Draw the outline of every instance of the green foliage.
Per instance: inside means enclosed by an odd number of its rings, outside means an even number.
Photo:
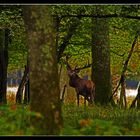
[[[110,106],[103,107],[101,106],[86,107],[82,106],[78,107],[74,105],[65,105],[65,103],[62,107],[63,121],[63,127],[62,131],[60,135],[67,135],[71,136],[74,135],[78,136],[83,135],[92,136],[100,135],[98,136],[106,135],[104,136],[125,135],[139,135],[140,125],[140,111],[136,109],[124,109],[114,108]],[[33,112],[30,111],[29,106],[24,106],[13,104],[9,104],[11,105],[1,105],[0,108],[0,131],[1,129],[0,135],[33,135],[34,131],[35,131],[33,127],[30,122],[31,117],[33,117],[42,118],[41,114]]]
[[[96,120],[92,120],[90,125],[87,125],[87,126],[80,129],[80,133],[83,135],[121,135],[120,129],[119,127],[114,125],[112,121],[108,121],[95,119]]]
[[[106,135],[111,135],[109,136],[116,135],[121,135],[121,132],[119,127],[117,126],[113,126],[115,125],[111,122],[113,121],[97,120],[99,119],[92,120],[88,119],[90,120],[80,120],[78,126],[79,124],[79,129],[67,128],[64,130],[64,135],[84,135],[91,136],[96,135],[94,136],[99,135],[97,136]]]
[[[34,114],[34,113],[29,111],[29,108],[25,106],[20,106],[12,104],[13,105],[8,105],[0,106],[0,128],[1,132],[0,130],[0,135],[31,135],[33,130],[33,129],[30,124],[30,117],[35,115]]]
[[[0,27],[3,28],[8,27],[11,31],[11,37],[12,41],[9,45],[9,61],[8,70],[12,70],[16,69],[23,68],[26,63],[27,55],[27,50],[25,28],[24,23],[22,17],[22,6],[18,5],[1,5],[0,8],[1,13],[0,16]],[[111,66],[112,74],[116,74],[120,75],[123,63],[127,57],[133,41],[136,31],[139,30],[140,24],[139,20],[132,19],[128,18],[116,17],[114,18],[108,18],[110,26],[110,32],[109,30],[111,57]],[[80,23],[66,48],[65,53],[71,54],[70,64],[73,66],[77,65],[80,67],[88,63],[91,63],[91,49],[92,45],[91,41],[92,31],[94,34],[94,29],[92,29],[91,17],[83,17],[80,22]],[[63,15],[69,15],[88,14],[86,15],[94,14],[95,5],[50,5],[50,8],[52,15],[57,15],[60,17]],[[113,14],[129,16],[139,16],[140,11],[138,5],[103,5],[106,10],[106,14]],[[129,65],[128,66],[128,77],[138,77],[140,68],[140,64],[137,60],[139,59],[139,47],[137,46],[133,54]],[[60,45],[63,41],[63,39],[67,33],[71,22],[78,18],[71,17],[67,17],[61,18],[59,29],[59,35],[58,44]],[[83,70],[83,74],[85,72],[90,75],[90,69],[86,70]]]
[[[84,108],[83,106],[79,107],[72,105],[65,105],[64,104],[63,109],[64,127],[62,136],[63,135],[111,135],[109,136],[116,135],[138,135],[138,131],[140,128],[140,122],[139,120],[140,114],[139,110],[133,109],[124,109],[114,108],[110,106],[103,107],[99,106],[89,107]]]
[[[22,16],[22,10],[21,6],[17,5],[0,5],[0,12],[1,10],[0,17],[0,28],[8,28],[10,31],[10,40],[8,48],[9,56],[9,63],[8,68],[9,72],[11,70],[23,68],[26,63],[27,57],[27,52],[26,37],[24,24]]]
[[[110,43],[111,65],[111,71],[113,76],[116,75],[120,75],[121,73],[124,62],[126,59],[131,48],[135,34],[139,30],[140,24],[139,20],[127,18],[119,17],[116,17],[112,18],[108,18],[110,27],[109,33]],[[70,54],[72,56],[69,61],[69,62],[73,67],[77,65],[79,67],[81,67],[88,63],[91,63],[91,57],[92,39],[91,41],[92,35],[92,31],[94,34],[94,29],[92,29],[92,25],[91,18],[89,17],[83,17],[80,22],[80,23],[70,41],[70,42],[66,48],[64,53],[66,54]],[[70,22],[72,18],[76,20],[77,19],[73,17],[69,17],[68,15],[77,15],[82,11],[81,15],[82,14],[88,14],[86,15],[94,14],[94,9],[97,7],[94,5],[54,5],[52,6],[51,6],[53,15],[57,15],[56,14],[60,16],[60,18],[63,14],[68,16],[63,18],[62,18],[60,22],[59,33],[59,46],[63,41],[63,39],[67,33],[70,23]],[[139,11],[140,13],[139,6],[137,5],[102,5],[106,9],[106,13],[103,14],[105,15],[116,14],[119,16],[139,16]],[[128,65],[127,77],[130,78],[138,77],[140,68],[140,63],[135,61],[139,59],[139,47],[138,43],[135,47],[135,48],[134,52]],[[88,73],[90,76],[90,68],[88,71],[84,70],[80,73],[84,72]]]
[[[99,107],[95,106],[86,108],[73,105],[68,106],[64,105],[62,109],[63,109],[64,126],[62,135],[139,135],[140,125],[140,114],[139,110],[134,109],[130,110],[126,109],[126,110],[117,108],[109,107]],[[21,6],[15,5],[11,5],[7,6],[1,5],[0,8],[0,28],[4,28],[7,27],[11,29],[11,36],[12,42],[8,45],[9,53],[9,65],[8,70],[11,70],[19,68],[23,68],[26,63],[27,53],[26,37],[24,23],[22,17],[22,10]],[[111,65],[112,75],[115,74],[120,75],[124,62],[126,59],[131,48],[136,31],[140,29],[140,24],[139,20],[132,19],[119,17],[115,18],[108,18],[110,26],[109,34],[110,40],[111,61]],[[29,111],[26,107],[22,107],[15,105],[0,106],[0,135],[32,135],[33,129],[30,123],[30,116],[39,115]],[[72,56],[70,59],[70,63],[73,67],[77,65],[82,67],[82,66],[91,61],[91,49],[92,45],[91,40],[91,35],[94,30],[92,27],[91,18],[86,18],[81,19],[80,23],[70,41],[65,51]],[[51,5],[52,14],[64,15],[77,14],[93,14],[94,9],[96,5]],[[126,15],[136,16],[140,14],[139,5],[106,5],[107,14],[111,14]],[[140,61],[138,61],[140,56],[139,53],[140,49],[138,41],[135,47],[134,52],[128,66],[127,76],[130,78],[134,77],[134,79],[140,78]],[[59,46],[63,41],[63,39],[67,33],[72,17],[66,17],[61,19],[60,23],[59,32]],[[86,73],[90,73],[89,69],[84,72]],[[74,17],[73,20],[77,20]]]

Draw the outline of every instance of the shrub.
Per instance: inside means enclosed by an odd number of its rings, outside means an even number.
[[[30,112],[27,106],[19,106],[14,104],[12,105],[4,105],[0,106],[0,125],[1,123],[0,128],[0,135],[31,135],[32,133],[32,129],[34,128],[31,128],[30,123],[30,116],[34,115],[34,113]]]
[[[106,106],[105,107],[101,106],[86,107],[82,106],[78,107],[73,105],[65,105],[62,107],[63,113],[64,126],[63,133],[65,135],[75,135],[73,134],[80,135],[136,135],[138,134],[138,130],[140,130],[140,120],[139,122],[140,115],[140,111],[136,109],[121,109],[116,107]]]

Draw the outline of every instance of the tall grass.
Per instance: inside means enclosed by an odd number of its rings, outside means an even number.
[[[73,136],[81,135],[79,136],[88,135],[96,136],[105,135],[113,136],[120,135],[132,135],[132,136],[136,135],[140,135],[140,110],[133,108],[135,109],[120,109],[119,107],[105,106],[95,106],[97,105],[83,107],[85,106],[81,103],[79,107],[75,104],[65,104],[65,102],[62,106],[63,126],[62,133],[59,135],[70,135],[68,136],[75,135]],[[30,121],[30,117],[33,116],[37,116],[39,115],[35,113],[30,111],[30,106],[20,105],[15,104],[15,95],[13,94],[8,94],[8,104],[6,105],[1,105],[0,108],[0,135],[32,135],[33,133],[34,128],[31,126]]]
[[[115,107],[108,106],[104,107],[100,106],[86,107],[83,106],[79,107],[72,105],[63,105],[63,112],[64,124],[63,135],[139,135],[140,133],[140,111],[137,109],[121,109],[117,107],[113,108]]]

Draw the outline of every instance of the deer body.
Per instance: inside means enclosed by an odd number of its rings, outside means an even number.
[[[84,98],[84,103],[86,106],[86,99],[89,103],[93,103],[94,98],[95,94],[95,84],[90,80],[86,80],[81,78],[77,75],[77,71],[76,69],[72,70],[71,68],[67,63],[67,70],[69,78],[69,85],[74,88],[75,88],[75,90],[77,94],[77,103],[79,107],[79,95],[82,95]]]

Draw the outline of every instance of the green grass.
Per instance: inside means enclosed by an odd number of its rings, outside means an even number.
[[[140,133],[140,110],[136,109],[121,109],[117,107],[113,107],[109,106],[103,107],[99,106],[87,107],[82,106],[78,107],[76,105],[72,104],[66,105],[68,104],[63,104],[62,108],[63,122],[63,126],[62,133],[59,135],[81,135],[79,136],[86,135],[105,135],[109,136],[118,135],[139,135]],[[33,128],[30,124],[30,117],[35,115],[37,116],[38,114],[29,111],[29,105],[27,106],[11,104],[8,105],[1,105],[0,108],[0,135],[32,135],[33,133]]]
[[[12,104],[14,105],[1,105],[0,108],[0,135],[30,135],[32,130],[30,126],[29,120],[31,115],[32,115],[32,113],[28,111],[27,107],[26,106],[22,106],[16,105]]]
[[[63,135],[139,135],[140,133],[140,111],[136,109],[121,109],[116,107],[114,108],[110,106],[103,107],[99,106],[89,107],[82,107],[84,106],[79,107],[72,105],[64,105],[63,108],[64,127],[63,131]]]

